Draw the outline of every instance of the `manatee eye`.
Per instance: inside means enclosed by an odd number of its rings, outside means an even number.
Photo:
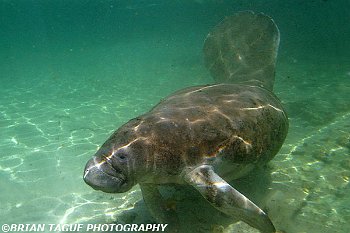
[[[122,153],[121,153],[117,156],[120,162],[126,162],[127,160],[128,159],[126,154]]]

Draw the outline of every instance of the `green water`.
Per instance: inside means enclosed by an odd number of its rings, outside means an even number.
[[[281,39],[276,76],[275,92],[286,108],[290,121],[290,130],[285,143],[280,152],[270,164],[271,182],[261,202],[277,228],[289,233],[322,233],[349,232],[350,204],[350,16],[348,12],[350,2],[345,0],[231,1],[135,1],[18,1],[0,0],[0,224],[11,223],[84,223],[148,223],[152,220],[144,205],[140,191],[137,186],[126,194],[106,194],[93,190],[82,181],[82,174],[86,162],[113,131],[128,120],[147,111],[162,98],[174,91],[189,86],[213,82],[202,61],[202,44],[208,31],[226,16],[241,10],[252,10],[269,14],[280,28]],[[192,190],[176,190],[171,198],[176,201],[183,232],[257,232],[247,226],[233,221],[217,212]],[[259,196],[259,182],[247,182],[242,186],[254,186],[254,190],[246,195]]]

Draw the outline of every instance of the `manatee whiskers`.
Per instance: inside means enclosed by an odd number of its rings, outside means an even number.
[[[277,154],[285,139],[288,131],[288,118],[279,99],[272,93],[274,82],[276,60],[279,43],[279,31],[272,19],[264,14],[247,11],[238,13],[223,20],[208,34],[203,47],[205,65],[217,84],[190,87],[177,91],[161,101],[148,112],[126,123],[116,130],[99,149],[91,160],[87,163],[83,177],[86,183],[96,189],[111,193],[120,193],[129,191],[134,185],[139,184],[148,210],[157,222],[169,224],[170,231],[178,232],[181,227],[175,208],[170,208],[158,190],[158,185],[179,184],[192,186],[217,210],[235,219],[241,220],[264,233],[272,233],[276,231],[272,222],[266,213],[257,205],[227,182],[228,180],[241,178],[254,170],[260,170]]]

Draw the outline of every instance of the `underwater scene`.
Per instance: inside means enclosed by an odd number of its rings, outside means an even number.
[[[146,207],[139,184],[122,193],[108,193],[95,190],[85,183],[83,178],[85,165],[115,130],[130,120],[150,111],[157,103],[176,91],[188,87],[215,83],[212,75],[205,65],[203,50],[204,42],[209,32],[224,19],[240,11],[252,11],[270,16],[278,27],[280,35],[273,92],[281,102],[289,120],[288,134],[280,150],[270,162],[240,178],[228,182],[262,209],[280,233],[350,233],[350,13],[350,1],[346,0],[250,0],[50,0],[0,0],[0,223],[3,232],[25,232],[34,231],[57,232],[88,232],[87,224],[113,224],[117,225],[136,224],[156,224],[154,214]],[[177,233],[261,232],[238,216],[232,217],[216,209],[191,185],[166,184],[159,187],[166,207],[176,213],[179,223]],[[96,232],[128,232],[132,229],[100,228],[89,230]],[[49,224],[72,227],[50,229]],[[47,225],[44,231],[34,227],[41,224]],[[27,228],[10,227],[14,225],[24,224]],[[156,232],[161,230],[137,229],[141,231]],[[73,228],[82,223],[83,229]]]

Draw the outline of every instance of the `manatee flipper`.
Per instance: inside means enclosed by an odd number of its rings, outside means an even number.
[[[187,172],[184,176],[185,181],[199,191],[203,197],[213,205],[218,210],[230,216],[236,217],[264,233],[271,233],[276,232],[275,228],[267,215],[261,209],[242,194],[235,189],[213,171],[212,167],[207,165],[201,165]]]
[[[161,195],[156,184],[142,183],[140,186],[142,193],[144,201],[153,218],[155,218],[156,221],[160,223],[168,224],[166,231],[169,232],[173,233],[174,232],[178,232],[179,222],[178,218],[174,210],[167,208],[162,196]]]
[[[256,14],[250,11],[243,11],[226,18],[209,33],[205,41],[203,49],[204,55],[204,60],[206,66],[217,83],[237,83],[260,86],[272,91],[274,82],[275,71],[275,67],[279,43],[279,31],[275,23],[270,17],[260,13]]]

